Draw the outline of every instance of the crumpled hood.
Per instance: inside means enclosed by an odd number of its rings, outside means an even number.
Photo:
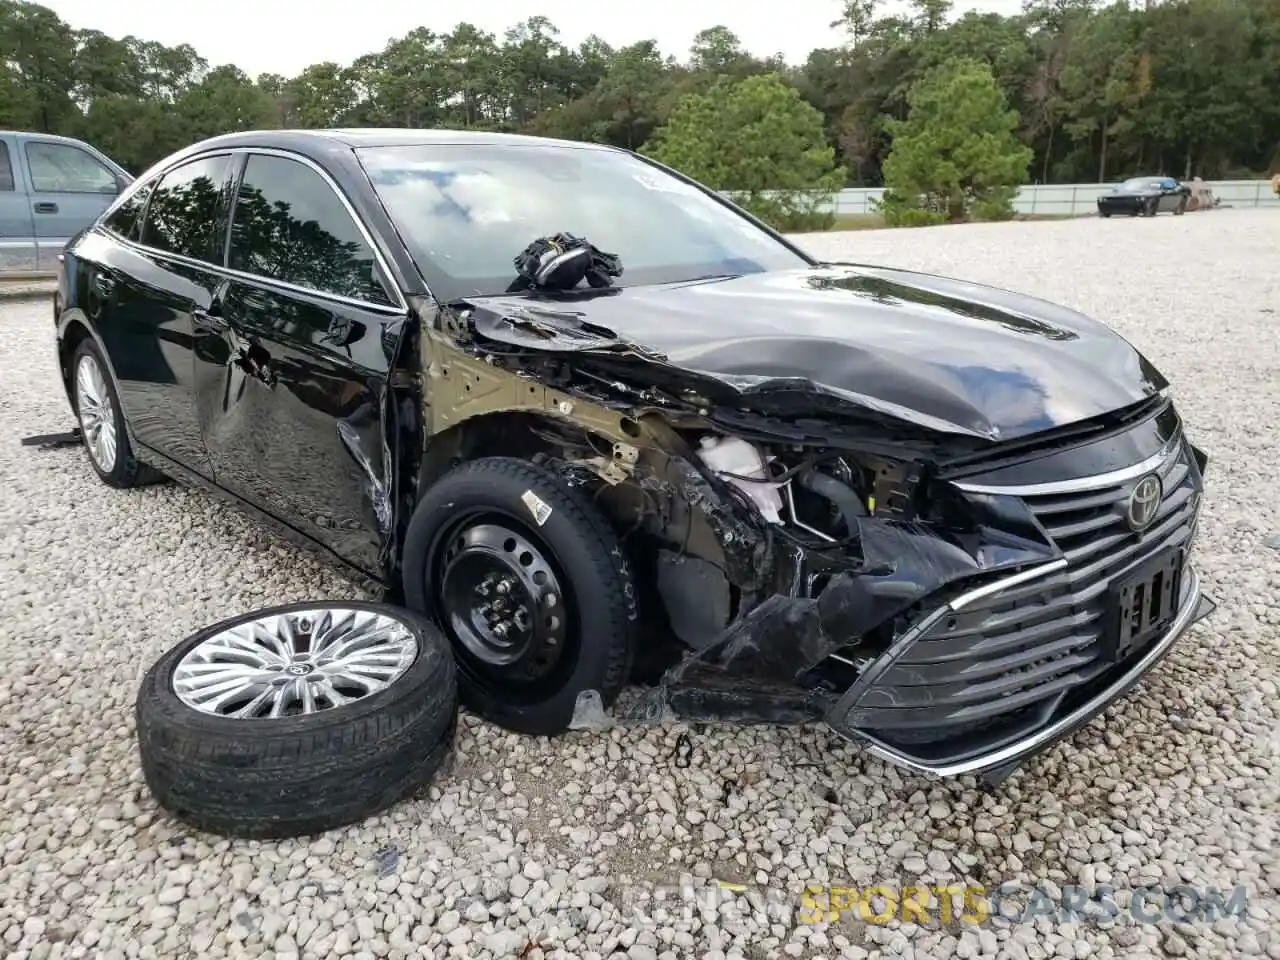
[[[1097,416],[1138,402],[1167,385],[1165,379],[1127,341],[1105,326],[1067,308],[1016,293],[918,273],[876,267],[833,265],[682,284],[623,288],[553,301],[503,296],[470,300],[489,321],[476,328],[486,336],[554,352],[617,349],[619,340],[661,353],[669,363],[733,386],[748,406],[765,407],[764,396],[783,389],[822,393],[929,428],[997,440],[1012,439]],[[537,337],[502,318],[525,314],[544,330]],[[565,335],[546,336],[558,316],[566,319]]]

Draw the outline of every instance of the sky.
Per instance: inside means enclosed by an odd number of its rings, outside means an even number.
[[[544,15],[561,30],[561,41],[573,47],[594,32],[616,48],[645,39],[655,39],[664,53],[684,58],[697,31],[721,23],[736,33],[749,51],[762,57],[781,52],[789,63],[802,63],[813,48],[840,44],[842,33],[828,26],[840,13],[840,0],[603,0],[477,0],[472,4],[435,3],[412,0],[211,0],[189,4],[165,0],[37,0],[58,13],[74,29],[95,29],[115,37],[131,35],[173,46],[188,42],[213,66],[232,62],[253,77],[265,72],[292,76],[310,64],[330,60],[345,64],[366,53],[381,50],[388,40],[421,25],[443,34],[463,19],[501,37],[506,28],[531,16]],[[1011,14],[1021,9],[1019,0],[956,0],[955,12],[973,9]],[[886,13],[900,4],[884,3]]]

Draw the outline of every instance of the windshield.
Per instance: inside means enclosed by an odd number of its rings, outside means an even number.
[[[1165,187],[1166,181],[1159,178],[1155,178],[1143,177],[1130,179],[1124,182],[1121,186],[1122,189],[1128,191],[1136,191],[1159,190]]]
[[[807,260],[700,190],[631,155],[609,150],[564,145],[422,145],[363,148],[356,151],[382,202],[438,299],[506,293],[516,277],[513,259],[535,239],[561,232],[571,233],[620,258],[624,272],[614,285],[624,286],[685,281],[710,276],[803,267]]]

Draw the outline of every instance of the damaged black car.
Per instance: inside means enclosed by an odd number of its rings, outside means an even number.
[[[442,627],[453,647],[462,702],[507,729],[551,735],[568,728],[583,702],[611,704],[633,676],[648,678],[636,715],[753,722],[822,721],[892,761],[935,775],[1005,771],[1086,722],[1138,681],[1211,606],[1189,561],[1208,458],[1187,439],[1164,378],[1119,334],[1069,309],[1000,289],[891,268],[820,262],[719,195],[650,160],[615,148],[505,135],[412,130],[240,133],[198,143],[152,168],[64,252],[55,310],[60,369],[93,467],[107,484],[126,488],[167,476],[207,488],[328,556]]]

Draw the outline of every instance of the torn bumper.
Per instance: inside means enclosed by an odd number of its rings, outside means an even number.
[[[1162,658],[1189,627],[1212,610],[1190,561],[1199,516],[1206,457],[1174,433],[1149,458],[1108,471],[1083,475],[1062,469],[1069,479],[1011,483],[1003,474],[956,482],[956,489],[989,520],[960,538],[921,524],[869,521],[862,523],[862,548],[880,571],[814,580],[813,556],[798,556],[794,591],[762,602],[715,641],[668,672],[663,697],[677,715],[742,719],[757,705],[757,720],[774,721],[802,717],[820,721],[886,759],[923,773],[945,776],[1010,769],[1078,728],[1127,691]],[[1138,483],[1158,477],[1161,496],[1147,522],[1136,529],[1127,516]],[[727,688],[738,700],[712,696]]]
[[[928,616],[894,644],[894,648],[872,664],[828,712],[824,719],[833,730],[866,745],[872,754],[914,771],[941,777],[980,773],[1017,765],[1079,729],[1121,697],[1170,652],[1176,641],[1195,623],[1212,612],[1214,605],[1202,592],[1198,575],[1189,567],[1184,570],[1177,613],[1165,631],[1139,652],[1102,670],[1091,679],[1065,688],[1058,696],[1039,700],[1019,721],[1010,717],[1019,710],[1003,696],[967,712],[972,715],[999,709],[1000,732],[984,737],[979,729],[968,740],[948,738],[940,750],[927,743],[913,749],[888,742],[871,731],[896,723],[897,730],[928,728],[938,732],[956,724],[973,702],[943,700],[921,707],[918,696],[892,684],[893,674],[910,676],[913,671],[902,665],[939,624],[962,612],[973,595],[964,595]],[[1031,574],[1053,573],[1043,568]],[[1007,581],[1000,588],[1017,586]]]

